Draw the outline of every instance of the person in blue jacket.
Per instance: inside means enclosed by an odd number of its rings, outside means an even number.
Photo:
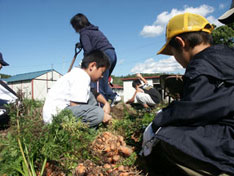
[[[115,67],[117,60],[117,58],[116,53],[114,48],[105,35],[100,31],[98,27],[90,23],[88,19],[84,14],[78,13],[70,20],[71,25],[72,25],[76,32],[80,34],[80,42],[82,46],[84,53],[84,55],[86,55],[93,50],[100,50],[104,52],[109,58],[110,64],[110,68],[106,70],[106,71],[103,75],[103,77],[99,80],[99,85],[97,85],[98,83],[92,83],[92,87],[97,89],[106,99],[107,100],[111,100],[113,105],[121,100],[121,98],[117,93],[113,92],[108,83],[108,79]]]
[[[165,108],[158,112],[151,124],[145,130],[143,140],[143,148],[142,152],[153,169],[157,172],[161,169],[161,172],[166,175],[234,175],[234,48],[230,48],[225,45],[212,45],[212,38],[211,34],[213,27],[205,18],[199,15],[190,13],[185,13],[174,16],[167,24],[166,37],[166,43],[158,53],[159,54],[171,55],[175,57],[176,61],[186,69],[183,78],[184,81],[183,94],[179,101],[174,101]],[[163,172],[161,168],[164,168]]]
[[[17,103],[16,102],[18,98],[16,93],[7,85],[5,81],[0,79],[0,129],[6,129],[4,128],[9,127],[9,119],[10,121],[9,113],[9,109],[6,105],[13,103]],[[3,56],[1,52],[0,53],[0,70],[1,70],[3,66],[9,66],[9,65],[3,58]]]

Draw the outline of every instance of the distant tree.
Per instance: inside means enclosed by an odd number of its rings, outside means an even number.
[[[220,27],[215,28],[213,32],[212,33],[213,40],[214,44],[225,44],[231,47],[234,47],[234,23],[232,23],[232,24],[220,26]]]
[[[3,78],[7,78],[11,77],[11,75],[1,74],[0,73],[0,78],[3,79]]]
[[[111,76],[113,80],[113,84],[121,85],[122,87],[123,83],[122,78],[124,77],[119,77],[112,75]]]

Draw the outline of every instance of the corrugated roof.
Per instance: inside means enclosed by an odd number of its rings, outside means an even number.
[[[148,79],[156,79],[161,77],[159,76],[146,76],[143,78]],[[132,77],[128,78],[122,78],[123,81],[134,80],[139,79],[136,77]]]
[[[3,80],[7,82],[7,83],[20,81],[31,80],[35,79],[35,78],[40,76],[48,72],[55,71],[54,69],[48,69],[50,70],[46,70],[34,72],[19,74],[12,76],[6,79]]]

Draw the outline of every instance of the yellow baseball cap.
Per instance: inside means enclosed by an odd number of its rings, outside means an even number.
[[[157,54],[173,55],[172,54],[168,45],[171,39],[175,36],[182,33],[198,31],[203,31],[209,33],[211,33],[213,29],[213,26],[208,22],[206,18],[197,14],[187,13],[183,13],[185,14],[181,14],[177,15],[170,19],[167,25],[166,32],[166,44],[159,50]]]

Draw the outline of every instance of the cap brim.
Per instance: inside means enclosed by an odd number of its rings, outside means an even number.
[[[2,66],[9,66],[9,64],[3,60],[0,62]]]
[[[171,48],[169,45],[170,40],[167,40],[166,44],[156,53],[158,54],[171,55],[172,55]]]
[[[234,8],[231,9],[226,12],[221,16],[218,18],[219,21],[224,24],[228,24],[234,22]]]

